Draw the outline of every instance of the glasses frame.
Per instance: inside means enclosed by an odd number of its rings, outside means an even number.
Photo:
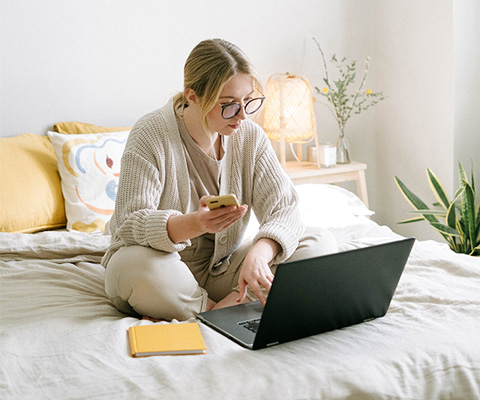
[[[261,96],[251,99],[244,104],[242,105],[241,103],[237,102],[232,102],[225,104],[216,103],[222,108],[221,114],[223,119],[228,120],[233,118],[238,115],[238,114],[243,107],[245,114],[250,115],[251,115],[257,112],[263,105],[266,97],[265,96]],[[228,118],[224,116],[224,112],[226,108],[231,107],[229,106],[236,105],[238,106],[238,108],[234,115]],[[247,113],[246,108],[251,102],[261,100],[261,104],[260,105],[256,110],[252,112],[248,112]]]

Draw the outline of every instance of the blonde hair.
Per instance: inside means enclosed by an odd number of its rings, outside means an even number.
[[[202,118],[202,123],[205,130],[208,134],[209,130],[207,120],[207,115],[216,104],[224,85],[234,76],[238,73],[243,73],[252,77],[254,81],[254,88],[263,93],[261,82],[253,66],[242,51],[237,46],[223,39],[210,39],[201,42],[192,50],[186,61],[184,68],[184,91],[177,94],[174,99],[174,109],[177,110],[188,105],[185,95],[185,90],[191,88],[200,99]]]

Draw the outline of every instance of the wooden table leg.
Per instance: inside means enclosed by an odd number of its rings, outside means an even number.
[[[358,177],[356,181],[356,188],[358,196],[364,203],[367,207],[368,208],[369,207],[367,189],[366,183],[365,172],[364,170],[360,170],[362,171],[358,171]]]

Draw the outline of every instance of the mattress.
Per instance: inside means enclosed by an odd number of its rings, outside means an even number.
[[[5,399],[286,399],[480,399],[480,259],[453,253],[445,244],[434,241],[416,241],[386,316],[376,320],[256,351],[245,349],[205,325],[199,324],[207,349],[206,355],[134,358],[130,356],[127,333],[128,327],[154,323],[126,316],[117,311],[105,295],[103,283],[104,273],[100,260],[110,241],[108,235],[61,230],[26,234],[0,233],[0,355],[0,398]],[[331,210],[315,210],[315,201],[311,201],[311,190],[301,190],[303,213],[310,223],[330,228],[342,250],[357,248],[401,238],[396,233],[364,216],[342,208],[334,219]]]

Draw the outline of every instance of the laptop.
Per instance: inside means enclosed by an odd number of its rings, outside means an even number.
[[[384,316],[388,309],[415,240],[414,237],[400,240],[318,257],[279,264],[265,306],[258,301],[233,306],[226,308],[198,313],[197,319],[248,349],[256,350],[369,321]]]

